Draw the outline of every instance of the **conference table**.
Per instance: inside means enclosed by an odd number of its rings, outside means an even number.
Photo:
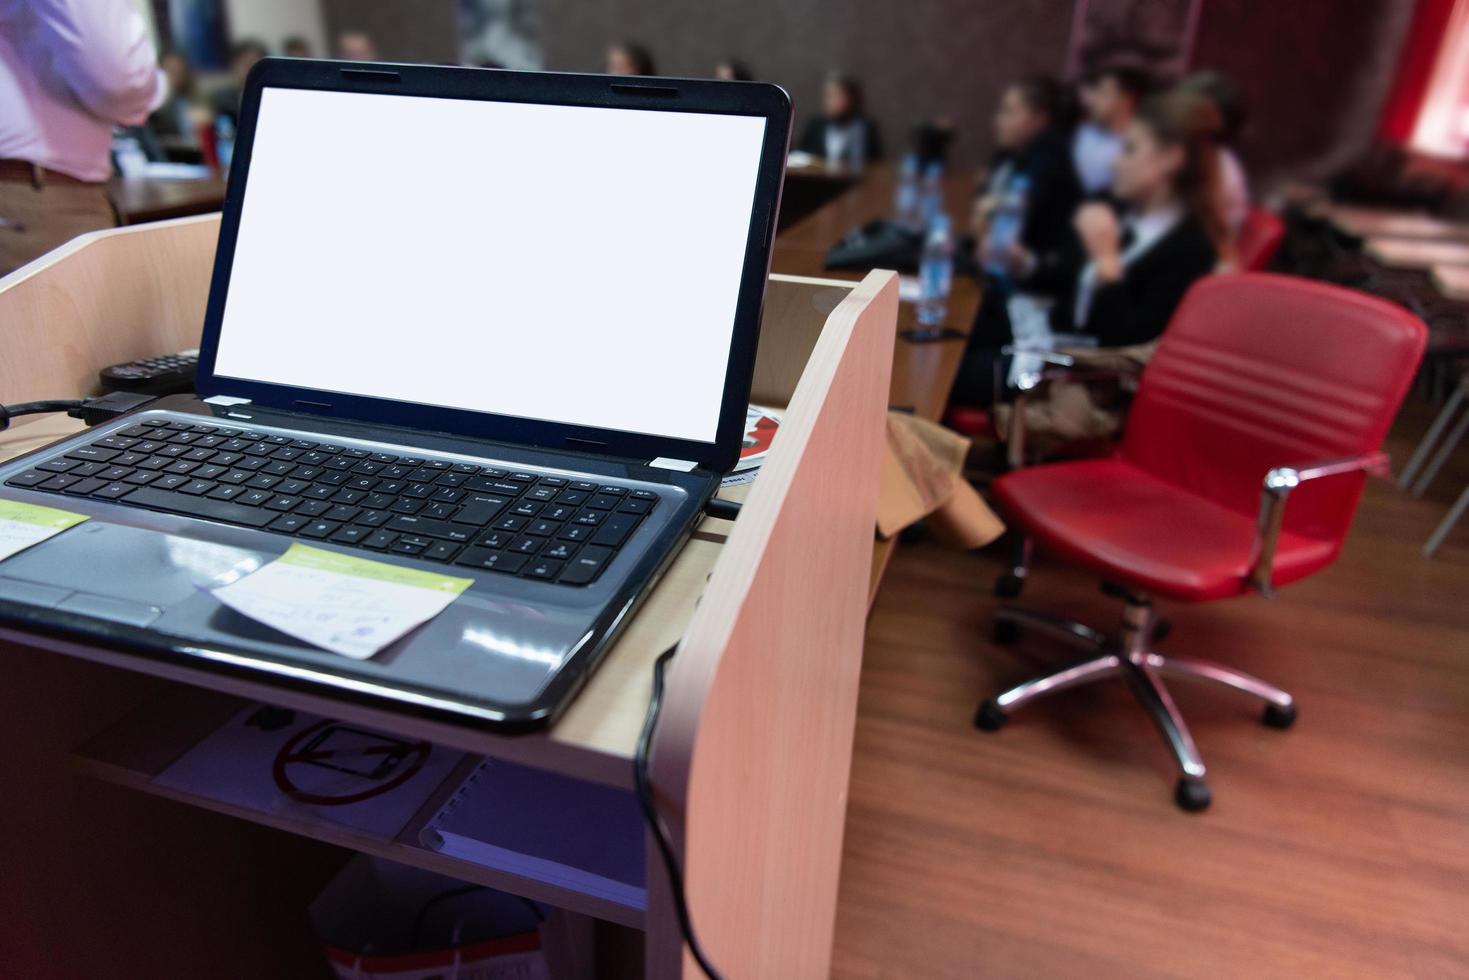
[[[1363,250],[1366,255],[1383,265],[1399,269],[1428,270],[1440,265],[1455,266],[1469,265],[1469,241],[1446,239],[1423,239],[1377,236],[1366,240]]]
[[[981,298],[980,284],[969,276],[954,276],[946,326],[962,336],[935,341],[916,341],[904,335],[917,327],[915,304],[900,302],[889,406],[931,421],[940,421],[963,356],[964,340],[972,326]],[[827,250],[851,230],[892,213],[897,174],[891,166],[877,166],[866,171],[847,191],[777,234],[773,252],[772,271],[786,274],[850,280],[862,279],[863,271],[827,270],[824,260]],[[944,208],[962,229],[969,213],[973,184],[967,175],[946,177],[943,186]],[[875,543],[869,600],[873,599],[898,540],[896,536]]]
[[[122,224],[129,225],[207,213],[221,210],[225,199],[226,183],[223,176],[215,174],[201,179],[169,179],[149,177],[114,178],[108,182],[107,189]]]
[[[1423,240],[1428,241],[1469,241],[1469,224],[1441,219],[1420,212],[1389,208],[1367,207],[1327,202],[1323,202],[1311,210],[1314,215],[1325,219],[1338,231],[1350,237],[1364,239],[1379,237]]]

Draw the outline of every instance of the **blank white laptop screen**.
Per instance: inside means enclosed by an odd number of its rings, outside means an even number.
[[[263,92],[214,368],[219,376],[712,443],[715,439],[765,128],[763,117],[521,104],[267,87]]]

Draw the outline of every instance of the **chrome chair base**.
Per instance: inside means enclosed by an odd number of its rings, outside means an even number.
[[[1297,710],[1290,694],[1250,675],[1207,661],[1161,654],[1151,649],[1163,622],[1155,615],[1150,598],[1127,594],[1121,639],[1115,640],[1081,624],[1013,606],[1001,606],[996,613],[996,639],[1001,642],[1014,641],[1022,629],[1044,634],[1086,651],[1090,656],[1055,673],[1020,684],[981,704],[975,719],[976,726],[993,732],[1003,726],[1014,711],[1031,702],[1064,690],[1117,677],[1124,678],[1165,739],[1179,772],[1174,799],[1183,810],[1198,811],[1210,805],[1211,795],[1205,779],[1207,771],[1186,723],[1177,708],[1164,681],[1166,677],[1204,681],[1252,696],[1265,704],[1263,721],[1272,727],[1287,728],[1294,722]]]

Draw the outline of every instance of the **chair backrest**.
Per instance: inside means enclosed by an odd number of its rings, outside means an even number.
[[[1284,239],[1286,227],[1281,218],[1269,211],[1253,205],[1249,210],[1235,240],[1235,253],[1240,272],[1264,271],[1269,265]]]
[[[1426,343],[1427,327],[1407,310],[1363,293],[1296,277],[1264,273],[1207,276],[1191,289],[1176,312],[1145,371],[1129,417],[1121,453],[1134,464],[1171,483],[1246,515],[1257,513],[1262,478],[1271,468],[1377,451],[1412,380]],[[1320,539],[1340,541],[1348,529],[1364,480],[1360,474],[1311,481],[1294,492],[1286,513],[1285,528]]]

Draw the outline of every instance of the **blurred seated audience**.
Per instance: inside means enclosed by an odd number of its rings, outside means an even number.
[[[300,35],[292,35],[284,40],[282,47],[283,56],[294,58],[314,58],[314,53],[311,43],[304,37]]]
[[[861,85],[855,77],[834,71],[826,79],[823,90],[821,115],[808,123],[796,148],[814,157],[818,157],[833,165],[860,168],[867,163],[881,160],[882,144],[876,124],[864,113],[864,99]]]
[[[353,29],[341,32],[336,39],[336,56],[338,60],[370,62],[380,60],[377,47],[371,36],[365,32]]]
[[[1237,234],[1248,216],[1251,200],[1246,173],[1235,148],[1246,121],[1246,112],[1242,93],[1238,84],[1229,76],[1214,70],[1201,70],[1183,79],[1178,86],[1181,90],[1192,93],[1209,100],[1217,111],[1220,124],[1218,138],[1220,201],[1225,221],[1232,234]]]
[[[1103,196],[1111,190],[1114,163],[1121,152],[1125,134],[1139,104],[1149,91],[1150,79],[1145,71],[1125,66],[1114,65],[1100,67],[1084,77],[1079,88],[1081,104],[1086,117],[1076,128],[1072,142],[1073,161],[1084,194],[1089,197]]]
[[[1053,78],[1037,76],[1014,83],[1005,89],[993,119],[997,152],[972,214],[972,228],[991,292],[1002,297],[1015,288],[1035,288],[1029,283],[1071,250],[1076,240],[1071,220],[1083,196],[1072,159],[1067,129],[1070,113],[1065,87]]]
[[[264,44],[256,39],[242,39],[233,45],[230,52],[229,69],[230,78],[228,83],[215,91],[210,100],[210,107],[215,120],[226,119],[237,128],[245,80],[251,68],[270,53]]]
[[[4,275],[82,233],[116,225],[116,216],[104,184],[111,174],[111,142],[114,126],[141,126],[168,92],[144,18],[133,3],[71,3],[0,0],[0,275]]]
[[[738,59],[728,59],[716,65],[715,78],[726,81],[752,81],[754,77],[752,72],[746,63]]]
[[[618,76],[652,76],[657,74],[653,58],[649,50],[640,44],[624,41],[611,45],[606,52],[606,74]]]
[[[1086,203],[1075,213],[1076,245],[1037,274],[1035,286],[1046,291],[1013,293],[1003,305],[985,303],[1002,322],[1003,343],[1014,337],[1023,345],[1053,346],[1069,334],[1079,334],[1075,345],[1120,348],[1152,344],[1163,332],[1187,289],[1230,256],[1232,236],[1223,221],[1219,200],[1218,114],[1211,102],[1187,91],[1176,90],[1146,99],[1130,125],[1115,169],[1112,193],[1123,215],[1107,202]],[[999,350],[992,331],[987,342],[974,337],[966,351],[955,387],[956,404],[991,405]],[[1128,352],[1133,360],[1144,362],[1151,348]]]

